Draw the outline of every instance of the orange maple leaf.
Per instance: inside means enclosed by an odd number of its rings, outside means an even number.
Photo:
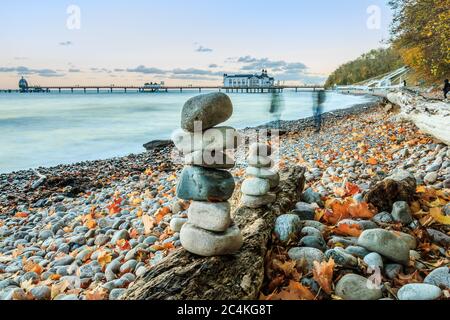
[[[20,218],[27,218],[29,214],[24,212],[17,212],[15,215],[15,217]]]
[[[368,159],[367,162],[372,165],[377,165],[378,163],[378,161],[374,158],[372,157]]]
[[[328,262],[323,262],[319,263],[318,261],[314,261],[313,276],[314,279],[327,294],[330,294],[332,291],[332,284],[333,274],[335,263],[334,261],[331,257]]]
[[[350,205],[348,209],[348,210],[350,214],[353,218],[358,218],[369,219],[373,218],[374,214],[369,207],[368,203],[364,202],[360,202],[360,203]]]
[[[362,231],[359,225],[357,224],[352,224],[342,223],[338,225],[338,227],[333,230],[334,233],[338,235],[346,236],[359,237],[362,232]]]
[[[288,287],[283,289],[279,293],[270,295],[265,299],[270,300],[314,300],[315,297],[310,290],[298,282],[291,280],[290,279]]]

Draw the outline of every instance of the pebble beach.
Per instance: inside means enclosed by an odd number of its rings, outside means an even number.
[[[280,129],[279,168],[300,164],[307,168],[305,193],[298,207],[297,217],[303,212],[309,218],[285,218],[277,220],[274,232],[273,248],[278,248],[280,263],[290,263],[297,260],[303,249],[314,248],[317,262],[333,256],[338,263],[337,271],[340,275],[333,287],[340,297],[353,290],[359,290],[358,285],[364,282],[367,266],[381,259],[384,268],[381,272],[389,290],[363,293],[369,298],[448,298],[450,284],[449,267],[450,227],[446,223],[450,218],[450,148],[419,131],[412,123],[396,121],[397,111],[390,105],[379,101],[323,114],[323,130],[315,132],[313,118],[278,122],[259,127]],[[172,161],[173,145],[167,144],[144,153],[117,158],[15,172],[0,175],[0,300],[114,300],[119,298],[133,282],[181,245],[178,231],[186,219],[189,202],[176,198],[175,191],[183,163]],[[408,261],[396,262],[389,258],[389,253],[377,254],[381,251],[374,247],[366,254],[361,253],[364,248],[355,234],[336,234],[332,231],[340,222],[324,218],[330,211],[330,202],[351,197],[355,203],[361,203],[365,193],[398,169],[409,171],[417,185],[413,205],[409,208],[410,220],[399,221],[393,212],[374,212],[370,219],[355,219],[360,231],[381,229],[401,232],[414,239],[415,245],[407,248]],[[333,295],[325,295],[314,280],[311,267],[302,279],[302,283],[317,298],[330,299]],[[262,298],[275,298],[283,289],[283,283],[273,283],[269,271],[262,292]],[[247,163],[245,154],[237,152],[236,167],[231,170],[239,190]],[[437,272],[433,279],[428,278],[432,272]],[[417,284],[419,288],[402,287]],[[245,135],[250,128],[240,131]],[[303,236],[299,237],[300,224]],[[303,230],[307,226],[314,230]]]

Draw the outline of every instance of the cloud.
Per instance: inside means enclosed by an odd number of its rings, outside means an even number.
[[[64,74],[52,69],[33,69],[23,66],[19,66],[17,67],[0,67],[0,73],[16,73],[19,75],[33,75],[31,74],[38,75],[44,77],[59,77],[64,76]]]
[[[195,50],[196,52],[200,52],[204,53],[211,52],[214,50],[209,48],[199,45],[201,46],[198,46]]]
[[[211,64],[207,67],[212,68],[217,68],[220,67],[216,64]]]
[[[143,65],[141,65],[135,68],[129,68],[125,70],[128,72],[140,73],[145,74],[164,74],[168,72],[161,69],[150,67],[146,67]]]
[[[113,72],[122,72],[127,71],[125,69],[117,68],[113,70],[115,71]]]
[[[64,46],[70,46],[74,44],[70,41],[63,41],[65,42],[60,42],[59,45]]]
[[[78,73],[82,71],[79,69],[72,68],[67,71],[70,73]]]
[[[13,58],[15,59],[13,60],[27,60],[30,58],[26,57],[23,57],[17,56]]]

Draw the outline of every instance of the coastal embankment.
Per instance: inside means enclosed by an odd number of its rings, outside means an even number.
[[[406,295],[398,290],[411,282],[436,284],[444,289],[449,287],[448,278],[442,277],[447,283],[436,282],[448,264],[450,239],[448,221],[450,214],[450,148],[422,132],[411,122],[398,121],[396,108],[378,102],[323,114],[324,124],[320,133],[315,132],[312,119],[276,122],[262,127],[281,128],[280,170],[294,166],[305,166],[305,190],[296,206],[298,219],[277,218],[273,237],[269,245],[266,275],[260,291],[262,299],[294,298],[329,299],[349,291],[363,292],[366,298],[401,298]],[[22,171],[0,175],[0,299],[44,299],[75,300],[116,299],[123,295],[132,284],[174,251],[182,250],[174,222],[185,219],[189,203],[175,198],[176,181],[182,165],[171,161],[172,146],[168,145],[143,153],[125,157],[44,168]],[[416,185],[408,190],[408,211],[403,204],[400,220],[399,213],[367,198],[374,188],[398,169],[407,170]],[[409,258],[399,263],[392,260],[392,256],[375,242],[368,253],[358,238],[367,229],[403,233],[410,243],[407,247],[402,239],[395,240],[390,249],[401,248]],[[382,252],[381,280],[386,290],[364,292],[360,278],[368,278],[367,267],[372,264],[364,255]],[[312,262],[329,263],[331,256],[335,264],[327,274],[329,287],[325,290],[326,282],[317,281]],[[232,171],[238,187],[244,176],[245,158],[238,153],[237,166]],[[443,296],[441,289],[420,287],[412,292],[425,295]],[[300,253],[300,248],[317,249],[318,255]],[[358,277],[357,281],[342,281],[348,272]],[[345,204],[357,205],[351,216]],[[343,212],[347,222],[342,222]],[[304,230],[308,226],[315,230]]]

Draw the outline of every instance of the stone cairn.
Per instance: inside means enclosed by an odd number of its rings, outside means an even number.
[[[273,165],[273,161],[271,157],[272,151],[270,145],[262,143],[254,143],[249,146],[248,158],[247,159],[249,165],[246,170],[246,178],[243,182],[241,188],[242,195],[241,200],[241,205],[251,208],[258,208],[273,203],[276,199],[276,195],[269,192],[278,187],[280,180],[279,173],[271,169]]]
[[[176,147],[183,155],[185,166],[180,176],[177,187],[177,198],[192,201],[188,211],[188,221],[181,227],[180,236],[181,245],[188,251],[201,256],[229,255],[237,252],[243,244],[243,240],[240,230],[233,222],[230,215],[230,205],[228,201],[234,192],[235,184],[233,176],[226,170],[234,167],[235,163],[226,153],[226,149],[235,149],[238,144],[238,136],[236,130],[230,127],[214,127],[232,117],[233,108],[230,98],[222,93],[213,93],[196,96],[186,102],[182,110],[181,121],[181,128],[174,133],[172,137]]]

